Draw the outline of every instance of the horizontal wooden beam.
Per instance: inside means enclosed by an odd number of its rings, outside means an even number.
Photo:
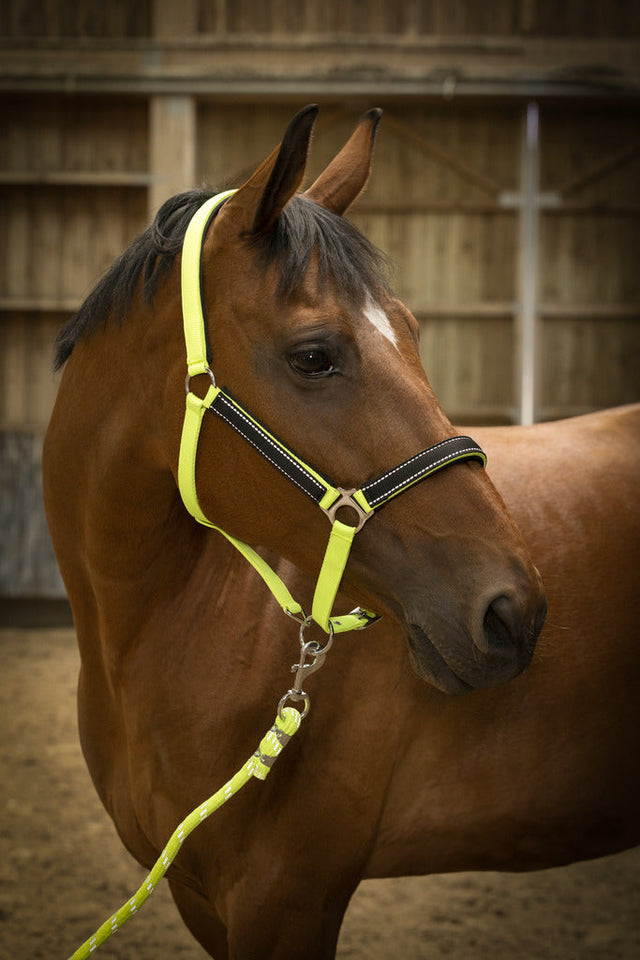
[[[426,321],[436,319],[468,318],[479,319],[496,319],[503,318],[510,319],[517,313],[518,305],[511,302],[495,302],[477,301],[475,302],[449,303],[411,303],[411,309],[417,319]]]
[[[0,170],[0,185],[28,185],[83,186],[107,186],[148,187],[154,178],[148,173],[144,172],[120,171],[90,171],[30,170]]]
[[[545,303],[538,306],[538,314],[542,319],[549,320],[575,319],[580,320],[640,320],[640,303],[591,303],[581,304]]]
[[[538,304],[536,312],[540,318],[551,321],[567,319],[586,320],[640,320],[640,304],[608,303],[545,303]],[[415,316],[420,320],[463,318],[484,319],[510,318],[516,315],[519,308],[518,303],[477,301],[477,302],[417,304],[413,303],[411,308]]]
[[[420,201],[387,201],[381,202],[371,199],[363,199],[356,202],[352,208],[353,213],[358,212],[375,215],[400,215],[404,216],[433,214],[492,215],[512,215],[519,213],[519,204],[465,202],[430,200]],[[577,215],[635,217],[640,215],[640,205],[632,202],[626,204],[605,202],[560,202],[554,205],[542,208],[539,215]]]
[[[101,92],[143,94],[157,93],[239,97],[266,100],[278,97],[298,101],[306,97],[424,97],[451,98],[459,96],[544,97],[549,96],[640,97],[640,44],[636,39],[572,40],[553,38],[408,37],[396,35],[279,35],[259,34],[118,40],[90,38],[21,41],[21,45],[13,39],[0,41],[0,89],[22,91]]]
[[[31,297],[27,296],[23,297],[17,296],[15,297],[0,297],[0,312],[4,313],[39,312],[64,313],[74,313],[79,309],[83,302],[80,298]]]

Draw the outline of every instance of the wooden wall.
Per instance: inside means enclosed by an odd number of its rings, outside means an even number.
[[[520,193],[523,106],[487,104],[391,106],[385,111],[376,148],[374,171],[365,196],[353,209],[352,218],[367,235],[394,259],[396,289],[421,321],[423,363],[446,409],[457,422],[512,422],[519,418],[516,352],[519,312]],[[538,379],[535,401],[537,420],[565,416],[640,398],[640,275],[636,266],[640,239],[640,152],[635,109],[579,109],[572,105],[542,107],[540,118],[539,240],[537,289]],[[288,104],[269,108],[203,103],[198,110],[197,176],[222,185],[239,183],[269,150],[292,112]],[[320,116],[308,177],[321,169],[352,128],[356,115],[329,103]]]
[[[142,229],[165,196],[204,180],[217,186],[238,185],[277,143],[291,115],[303,103],[294,96],[228,97],[181,89],[169,94],[99,91],[21,87],[15,83],[0,95],[0,453],[3,540],[0,552],[0,595],[61,595],[62,588],[47,538],[40,493],[40,447],[58,384],[50,363],[55,333],[82,301],[100,274]],[[516,422],[521,414],[523,163],[526,102],[516,97],[464,99],[447,92],[447,99],[324,95],[309,170],[310,180],[347,138],[360,112],[375,101],[385,108],[370,186],[351,214],[355,222],[393,260],[395,288],[421,322],[423,364],[447,412],[456,422]],[[640,225],[640,145],[637,100],[626,97],[603,101],[542,99],[539,106],[538,181],[533,202],[538,234],[533,307],[536,339],[534,412],[539,420],[640,399]],[[179,6],[164,0],[136,3],[7,0],[0,9],[0,38],[7,52],[18,41],[46,56],[60,41],[108,56],[111,42],[152,65],[158,49],[145,46],[150,38],[192,31],[183,56],[208,37],[250,37],[260,50],[260,35],[325,37],[347,32],[365,49],[365,37],[401,53],[404,41],[433,37],[572,37],[616,37],[638,35],[625,0],[599,6],[578,0],[565,3],[556,18],[545,0],[389,4],[363,0],[279,0],[259,6],[246,0],[186,0]]]
[[[541,335],[540,382],[541,415],[549,417],[635,400],[640,397],[640,277],[638,253],[640,249],[640,133],[637,110],[598,109],[594,107],[568,110],[550,106],[542,113],[541,140],[541,190],[558,199],[541,211],[539,295]]]
[[[0,483],[2,487],[2,548],[0,552],[0,596],[58,597],[64,593],[46,529],[41,496],[41,444],[56,394],[58,378],[52,367],[53,346],[58,330],[77,308],[100,275],[147,222],[148,162],[147,103],[143,101],[14,95],[2,98],[0,113],[3,133],[0,143],[0,359]]]
[[[407,0],[391,3],[381,0],[274,0],[260,4],[252,0],[184,0],[179,5],[172,0],[82,0],[81,4],[66,0],[5,0],[0,8],[0,32],[10,37],[147,37],[153,35],[159,17],[189,26],[199,34],[331,34],[348,32],[363,36],[374,35],[490,36],[597,37],[639,35],[636,4],[631,0],[611,0],[597,5],[590,0],[493,0],[489,4],[474,0]]]

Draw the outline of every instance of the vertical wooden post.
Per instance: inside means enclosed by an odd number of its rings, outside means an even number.
[[[149,109],[149,160],[152,179],[149,191],[149,214],[151,220],[159,206],[169,197],[181,191],[195,186],[196,118],[194,97],[157,95],[150,98]]]
[[[181,96],[157,95],[149,99],[149,167],[152,179],[149,191],[148,206],[150,218],[154,216],[158,208],[168,197],[195,185],[196,111],[194,97]],[[197,33],[198,9],[197,0],[152,0],[152,24],[153,34],[158,43],[177,37],[191,36]]]

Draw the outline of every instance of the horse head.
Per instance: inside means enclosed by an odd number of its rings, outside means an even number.
[[[224,204],[207,229],[202,252],[202,293],[214,377],[291,449],[342,487],[355,488],[425,448],[456,435],[429,385],[418,356],[418,324],[408,309],[391,294],[382,257],[343,216],[367,183],[379,110],[368,112],[342,150],[306,192],[300,194],[316,107],[306,107],[291,121],[282,143]],[[500,497],[480,463],[456,463],[393,499],[356,535],[341,589],[358,603],[399,623],[406,634],[414,666],[421,676],[445,692],[456,693],[501,683],[517,675],[529,664],[544,619],[545,603],[539,576]],[[199,500],[206,517],[233,536],[276,553],[306,573],[317,575],[328,533],[325,515],[227,425],[209,416],[203,425],[195,474]],[[170,393],[173,412],[167,418],[172,467],[176,477],[181,403],[178,393]],[[181,384],[184,373],[184,349],[176,348],[171,382]]]

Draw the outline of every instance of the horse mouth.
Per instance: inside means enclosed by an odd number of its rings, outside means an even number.
[[[462,679],[454,669],[450,666],[423,629],[416,624],[409,624],[407,634],[411,663],[414,670],[419,677],[432,685],[442,692],[451,695],[461,695],[472,691],[475,686]]]
[[[420,678],[448,695],[460,695],[473,691],[499,686],[517,677],[530,665],[536,640],[531,640],[520,649],[515,645],[506,643],[499,649],[488,653],[479,650],[469,637],[467,650],[460,648],[451,637],[451,654],[449,658],[441,652],[442,648],[448,650],[446,638],[438,645],[418,624],[409,624],[407,634],[411,662],[414,670]]]

